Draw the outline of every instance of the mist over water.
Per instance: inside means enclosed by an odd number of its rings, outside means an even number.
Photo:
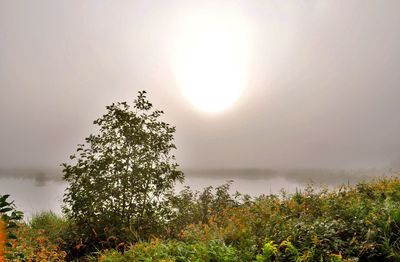
[[[193,169],[189,170],[185,170],[185,183],[176,185],[175,191],[179,192],[187,186],[194,190],[201,190],[206,187],[211,186],[216,187],[229,182],[231,183],[231,193],[239,192],[254,197],[264,194],[280,194],[281,190],[289,193],[293,193],[297,190],[302,190],[307,184],[312,184],[318,187],[325,186],[332,189],[343,184],[350,184],[354,185],[362,181],[367,181],[383,175],[390,176],[399,175],[390,169],[372,169],[354,170],[324,169],[283,169],[279,170],[265,169],[230,169],[208,170]],[[67,185],[62,179],[61,170],[53,169],[0,169],[0,194],[10,194],[18,209],[24,212],[27,219],[35,213],[42,211],[50,210],[60,214],[61,210],[63,194]]]

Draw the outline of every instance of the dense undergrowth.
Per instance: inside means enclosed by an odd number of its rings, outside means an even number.
[[[11,261],[62,261],[67,260],[98,261],[400,261],[400,180],[396,176],[358,184],[357,186],[343,186],[335,190],[320,189],[310,186],[294,194],[269,195],[252,198],[238,194],[234,195],[229,194],[229,184],[214,189],[210,187],[201,192],[196,192],[186,189],[178,195],[171,194],[167,203],[171,211],[154,234],[135,243],[116,243],[112,249],[78,252],[85,249],[85,241],[74,236],[74,223],[51,213],[42,213],[34,216],[27,222],[20,222],[18,227],[8,229],[17,239],[9,239],[10,244],[4,252]],[[3,212],[3,219],[10,210]]]

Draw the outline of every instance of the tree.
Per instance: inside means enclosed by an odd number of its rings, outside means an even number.
[[[175,128],[160,120],[163,111],[152,109],[152,105],[146,98],[146,91],[141,91],[131,107],[125,102],[113,104],[106,107],[107,113],[93,122],[100,128],[98,134],[87,137],[84,144],[79,144],[75,154],[69,157],[75,162],[71,164],[62,164],[63,168],[64,180],[68,182],[68,186],[64,195],[64,212],[75,224],[83,245],[89,248],[109,246],[115,246],[123,242],[128,243],[144,239],[157,232],[160,228],[165,210],[163,203],[166,193],[172,190],[175,183],[183,181],[183,173],[179,170],[174,156],[170,152],[177,147],[173,143]]]

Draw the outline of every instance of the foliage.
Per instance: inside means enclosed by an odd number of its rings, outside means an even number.
[[[44,213],[34,216],[31,221],[30,226],[22,222],[23,214],[22,212],[15,210],[15,205],[7,200],[9,195],[0,196],[0,204],[1,224],[4,224],[4,228],[7,233],[5,238],[1,229],[0,231],[0,239],[7,240],[5,244],[6,248],[4,254],[7,261],[64,261],[67,253],[61,250],[61,237],[63,233],[59,231],[56,231],[55,221],[60,220],[63,220],[52,213]]]
[[[82,242],[81,248],[98,248],[122,246],[127,243],[149,238],[153,234],[160,234],[163,228],[163,219],[169,211],[164,205],[166,193],[173,189],[175,182],[183,180],[183,174],[180,172],[171,151],[176,148],[172,141],[175,128],[160,120],[164,111],[152,110],[152,105],[146,98],[146,92],[142,90],[139,94],[132,107],[125,102],[113,104],[107,107],[107,113],[93,122],[99,127],[99,133],[86,138],[86,143],[78,145],[77,156],[72,154],[71,159],[76,161],[72,164],[63,164],[64,179],[69,185],[64,196],[65,214],[75,223],[77,236]]]
[[[355,187],[345,186],[332,191],[323,188],[319,189],[310,186],[292,195],[284,194],[277,196],[262,196],[252,199],[236,195],[229,195],[229,184],[214,189],[208,188],[201,192],[194,192],[187,188],[180,194],[175,196],[173,204],[169,203],[168,208],[175,206],[174,212],[170,212],[163,226],[174,226],[180,224],[181,232],[175,235],[165,231],[158,238],[130,243],[122,253],[120,249],[100,249],[95,255],[87,256],[85,260],[116,261],[329,261],[335,262],[344,261],[400,261],[400,178],[393,177],[359,184]],[[71,230],[75,230],[74,224],[51,213],[41,213],[33,217],[29,223],[16,223],[17,227],[11,230],[19,240],[10,240],[11,245],[6,254],[15,260],[19,257],[23,261],[65,261],[67,253],[62,249],[69,244],[77,245],[69,236]],[[190,217],[197,213],[197,217]]]
[[[176,238],[180,235],[183,229],[189,225],[198,224],[198,223],[207,224],[209,220],[231,207],[238,206],[240,201],[241,196],[237,194],[233,197],[229,192],[230,187],[232,180],[227,183],[215,188],[211,186],[204,188],[203,191],[194,191],[187,187],[178,194],[170,193],[167,202],[171,211],[169,214],[167,225],[169,229],[167,236]]]
[[[238,261],[235,247],[227,246],[221,241],[215,240],[207,242],[187,243],[173,240],[165,242],[156,239],[147,243],[138,243],[133,246],[123,254],[115,251],[107,251],[101,254],[99,261],[107,262],[115,261],[120,262],[127,261],[144,261],[148,262],[155,261],[175,261],[179,262],[192,261],[210,261],[233,262]]]
[[[221,254],[233,253],[236,261],[398,261],[400,253],[399,241],[400,237],[400,180],[395,177],[360,184],[356,187],[344,186],[331,192],[324,188],[317,190],[312,185],[292,195],[284,193],[280,196],[261,196],[254,199],[230,197],[236,201],[220,201],[225,204],[215,209],[205,222],[200,215],[196,220],[185,217],[178,221],[187,224],[177,237],[178,241],[170,239],[162,241],[142,242],[133,246],[123,254],[111,250],[100,254],[100,258],[110,262],[115,256],[122,260],[114,261],[181,261],[181,253],[174,252],[172,246],[179,246],[182,253],[192,248],[198,251],[194,256],[183,255],[183,261],[216,261],[202,255],[210,253],[214,244],[226,247],[232,251],[223,248]],[[201,214],[201,194],[186,189],[178,197],[189,206],[185,210],[182,205],[180,211],[192,214]],[[217,199],[216,194],[211,191],[212,199]]]
[[[33,215],[30,219],[28,224],[32,231],[42,231],[46,236],[50,242],[55,243],[63,244],[64,240],[63,239],[66,235],[68,230],[70,229],[68,220],[58,215],[51,211],[47,212],[41,212]]]
[[[291,196],[284,194],[280,197],[274,196],[261,196],[252,201],[228,208],[225,212],[220,213],[206,224],[200,223],[186,227],[181,235],[183,241],[208,241],[212,239],[221,239],[226,244],[237,248],[238,253],[243,261],[250,261],[256,258],[262,261],[274,260],[279,261],[328,261],[341,259],[346,260],[352,260],[357,259],[371,261],[393,260],[397,261],[400,257],[400,182],[398,178],[387,179],[387,177],[377,181],[359,184],[356,188],[345,186],[331,192],[325,189],[317,190],[311,186]]]
[[[0,262],[4,262],[5,257],[5,253],[6,235],[6,227],[4,222],[1,218],[0,221]]]
[[[16,232],[16,236],[18,237],[10,242],[11,246],[6,252],[9,258],[15,258],[20,257],[15,261],[65,261],[67,253],[61,249],[60,242],[57,241],[53,242],[53,240],[47,236],[48,232],[42,229],[31,229],[28,224],[23,223],[19,223]]]
[[[270,241],[266,243],[262,249],[262,254],[258,254],[256,257],[256,261],[259,262],[265,262],[273,260],[271,259],[280,251],[278,250],[279,246],[278,245],[273,242],[275,241]]]
[[[15,209],[14,201],[8,202],[9,195],[5,195],[0,195],[0,220],[2,225],[1,239],[2,245],[1,249],[5,247],[7,249],[12,247],[12,241],[18,238],[15,232],[18,226],[18,222],[23,219],[23,213]],[[15,254],[11,255],[6,252],[6,258],[11,259],[21,257],[23,256],[20,254]]]

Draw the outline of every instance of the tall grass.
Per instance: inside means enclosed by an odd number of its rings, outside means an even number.
[[[28,226],[34,231],[39,232],[37,231],[42,231],[47,237],[50,241],[55,243],[63,241],[65,234],[68,229],[68,221],[62,216],[58,215],[51,211],[45,211],[43,212],[37,213],[32,216],[28,222]]]

